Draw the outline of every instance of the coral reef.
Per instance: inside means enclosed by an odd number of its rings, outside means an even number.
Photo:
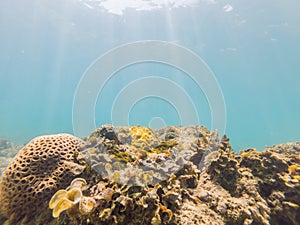
[[[162,183],[158,183],[154,186],[144,186],[118,185],[118,183],[101,181],[97,182],[91,182],[88,187],[83,193],[83,195],[77,204],[68,208],[66,213],[62,213],[58,219],[54,220],[52,224],[119,224],[123,225],[128,224],[136,225],[141,224],[150,224],[154,225],[163,224],[171,224],[175,220],[174,213],[180,207],[183,201],[183,196],[189,196],[181,186],[175,175]],[[189,173],[193,173],[190,176],[196,175],[197,168],[191,164],[185,168]],[[64,199],[60,195],[59,199]]]
[[[105,125],[100,127],[88,137],[86,145],[81,147],[81,152],[92,169],[96,171],[104,177],[119,183],[126,184],[132,184],[141,186],[150,184],[153,185],[158,182],[169,178],[170,175],[175,173],[193,158],[201,158],[205,151],[210,137],[210,133],[204,126],[184,127],[170,127],[154,131],[146,127],[132,126],[134,127],[113,127],[109,125]]]
[[[277,145],[268,148],[262,152],[258,152],[254,149],[248,149],[237,155],[229,149],[225,151],[219,149],[218,152],[211,153],[212,157],[209,154],[206,159],[211,157],[209,167],[201,173],[197,188],[193,189],[193,196],[201,201],[196,204],[192,201],[188,201],[184,203],[182,208],[178,211],[177,224],[239,224],[243,225],[248,224],[278,224],[295,225],[300,223],[300,191],[298,178],[300,162],[299,158],[300,150],[300,142]]]
[[[290,143],[276,145],[266,148],[266,150],[262,152],[256,152],[252,150],[240,153],[242,157],[240,161],[240,166],[249,168],[255,179],[258,183],[258,192],[266,201],[270,210],[270,224],[300,224],[300,182],[299,178],[300,172],[299,168],[300,166],[300,142]]]
[[[52,195],[59,189],[66,186],[76,176],[82,172],[85,166],[78,164],[79,145],[82,141],[76,137],[66,134],[59,134],[39,137],[32,140],[24,147],[23,147],[3,173],[0,185],[0,191],[1,213],[8,219],[6,224],[34,224],[34,220],[43,220],[50,217],[46,214],[48,211],[48,203]]]
[[[0,184],[2,189],[0,199],[6,199],[12,196],[14,201],[1,203],[2,216],[9,219],[10,224],[87,225],[106,225],[110,224],[127,225],[161,225],[215,224],[256,225],[295,225],[300,224],[300,142],[270,146],[264,152],[258,152],[254,149],[247,149],[237,154],[233,151],[226,136],[220,138],[216,132],[212,132],[201,126],[177,127],[167,127],[157,130],[152,130],[146,127],[114,127],[110,125],[103,125],[96,130],[83,142],[73,137],[69,137],[73,147],[58,141],[59,136],[52,136],[49,142],[58,144],[59,151],[53,150],[55,154],[50,153],[53,144],[42,146],[44,154],[39,155],[38,165],[41,169],[38,173],[34,170],[34,158],[27,149],[36,149],[41,144],[29,144],[23,148],[6,170]],[[39,181],[45,181],[43,187],[38,185],[42,183],[29,182],[29,187],[21,187],[30,198],[20,195],[17,187],[32,174],[35,176],[43,174]],[[59,170],[63,175],[57,177],[53,186],[47,180],[56,175],[53,161],[58,158],[64,168]],[[5,194],[9,187],[13,187],[17,194]],[[14,184],[17,171],[24,177]],[[69,149],[69,157],[59,154],[64,149]],[[40,213],[47,221],[31,215]],[[33,196],[34,190],[42,190],[42,194]],[[31,161],[27,163],[27,156],[31,156]],[[26,167],[28,171],[25,177],[24,171]],[[12,218],[18,218],[13,224]],[[48,160],[42,160],[45,155]]]

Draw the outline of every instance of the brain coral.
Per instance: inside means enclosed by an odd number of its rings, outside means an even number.
[[[2,179],[0,182],[0,208],[3,215],[8,218],[7,224],[31,224],[36,218],[39,214],[41,218],[46,216],[41,216],[46,211],[50,198],[57,190],[68,186],[74,177],[82,172],[85,167],[79,164],[78,159],[79,154],[78,150],[83,141],[71,135],[65,134],[52,135],[39,137],[34,139],[21,149],[12,162],[3,173]]]

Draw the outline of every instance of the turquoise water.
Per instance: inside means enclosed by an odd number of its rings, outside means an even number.
[[[216,0],[170,1],[126,1],[97,1],[70,0],[54,1],[26,1],[4,0],[0,2],[0,80],[0,137],[8,138],[18,143],[25,143],[37,135],[66,132],[73,133],[72,114],[74,98],[80,80],[90,66],[102,55],[114,48],[129,43],[146,40],[157,40],[169,42],[183,47],[193,52],[204,61],[213,73],[223,94],[226,107],[226,127],[225,132],[230,138],[234,149],[238,150],[250,147],[255,147],[261,150],[267,145],[300,140],[300,106],[299,102],[300,92],[300,42],[299,15],[300,2],[296,0],[281,1],[271,0],[220,1]],[[111,122],[111,108],[120,91],[140,78],[152,76],[167,78],[178,84],[189,96],[197,110],[200,123],[211,129],[211,111],[206,95],[188,75],[172,66],[154,62],[142,62],[125,67],[111,76],[99,93],[95,108],[95,118],[96,126]],[[128,124],[154,125],[180,125],[180,117],[174,105],[157,95],[145,97],[132,106],[128,120]],[[180,105],[181,97],[175,89],[174,94]],[[138,88],[135,97],[142,93]],[[140,90],[147,88],[141,85]]]

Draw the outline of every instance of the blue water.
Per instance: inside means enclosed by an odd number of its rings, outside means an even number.
[[[131,1],[139,4],[126,6],[124,1],[117,1],[59,0],[28,1],[2,0],[0,4],[0,110],[0,137],[8,138],[18,143],[25,143],[37,135],[66,132],[73,133],[72,114],[74,97],[81,78],[93,62],[108,51],[121,45],[137,41],[150,40],[167,41],[191,50],[203,60],[213,73],[222,91],[226,107],[226,133],[230,138],[234,149],[238,150],[250,147],[255,147],[261,150],[267,145],[300,140],[300,102],[300,43],[299,14],[300,2],[296,0],[247,0],[243,1],[235,0],[222,1],[216,0],[170,1],[165,5],[159,5],[156,0],[145,6],[145,1]],[[137,79],[152,76],[167,78],[178,84],[187,93],[197,109],[200,123],[211,129],[211,110],[205,94],[185,72],[171,66],[158,63],[145,62],[128,66],[113,74],[99,93],[95,108],[95,118],[96,126],[111,122],[111,108],[119,92]],[[142,99],[132,106],[128,119],[128,124],[154,125],[180,125],[180,116],[174,105],[158,96],[149,96]],[[179,105],[182,97],[174,89],[174,95]],[[140,92],[137,88],[137,99]],[[180,4],[187,1],[185,6]],[[154,7],[146,9],[149,5]]]

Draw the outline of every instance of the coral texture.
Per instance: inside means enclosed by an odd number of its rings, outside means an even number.
[[[210,161],[208,168],[201,173],[197,188],[193,190],[193,196],[201,201],[196,204],[190,200],[185,202],[180,210],[176,213],[177,217],[176,224],[230,224],[243,225],[250,224],[295,225],[300,224],[300,182],[299,178],[300,170],[300,142],[277,145],[268,148],[262,152],[258,152],[254,149],[248,149],[237,155],[229,149],[225,150],[219,150],[207,156],[205,159]]]
[[[205,152],[217,150],[208,144],[216,138],[215,133],[208,130],[204,126],[184,127],[168,127],[153,131],[146,127],[135,126],[131,127],[113,127],[108,124],[100,127],[87,138],[86,144],[81,146],[81,152],[89,164],[91,171],[84,177],[88,182],[88,188],[84,190],[82,200],[76,205],[65,210],[53,224],[137,224],[172,224],[175,218],[174,214],[180,207],[185,198],[193,198],[185,190],[197,187],[199,172],[198,167]]]
[[[150,128],[137,126],[127,127],[113,127],[109,125],[105,125],[100,127],[89,136],[85,145],[81,147],[81,152],[93,170],[97,171],[103,177],[115,181],[116,183],[137,185],[142,186],[151,184],[153,185],[160,181],[168,179],[172,173],[174,174],[193,158],[196,160],[201,158],[207,148],[210,137],[210,132],[204,126],[184,127],[169,127],[152,131]]]
[[[19,222],[23,224],[30,223],[37,216],[44,214],[45,210],[52,195],[60,188],[68,186],[70,182],[74,177],[82,172],[85,166],[79,165],[77,160],[79,145],[82,141],[76,137],[66,134],[59,134],[39,137],[34,139],[21,149],[12,162],[6,169],[3,174],[0,184],[0,193],[1,211],[4,216],[8,218],[8,224],[16,224]]]
[[[254,149],[247,149],[237,154],[233,151],[227,137],[221,137],[202,126],[176,127],[167,127],[157,130],[152,130],[146,127],[114,127],[109,124],[100,127],[82,142],[74,137],[68,139],[73,145],[73,150],[56,140],[65,138],[52,138],[50,142],[63,147],[53,155],[51,144],[47,145],[42,148],[47,154],[38,155],[38,159],[33,158],[36,152],[23,149],[39,149],[34,140],[22,149],[13,162],[5,171],[1,183],[1,199],[5,200],[3,207],[1,201],[2,214],[10,220],[18,218],[14,224],[24,223],[40,225],[106,225],[110,224],[127,225],[177,225],[200,224],[226,225],[230,224],[241,225],[300,225],[300,142],[270,146],[264,152],[258,152]],[[38,182],[29,182],[30,186],[25,185],[19,192],[17,186],[30,177],[40,175]],[[54,218],[46,222],[31,214],[50,215],[52,208]],[[62,149],[69,149],[69,157],[60,154]],[[37,160],[40,170],[34,172],[34,160]],[[57,178],[51,187],[50,179],[54,173]],[[32,194],[41,189],[42,194]],[[18,178],[17,171],[22,175],[22,179]],[[8,192],[10,186],[14,192]],[[12,203],[6,200],[12,198]],[[82,165],[86,165],[84,172]],[[15,177],[19,179],[15,184]]]

